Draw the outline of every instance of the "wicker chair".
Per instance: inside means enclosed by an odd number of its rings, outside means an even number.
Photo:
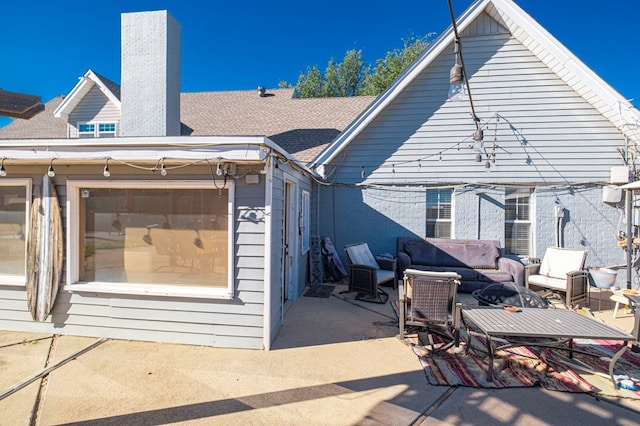
[[[399,291],[399,322],[400,338],[404,339],[407,331],[417,328],[426,329],[429,342],[433,353],[445,350],[454,345],[457,347],[459,342],[459,336],[461,304],[456,302],[457,287],[460,283],[460,275],[450,272],[430,272],[408,269],[404,273],[404,278]],[[436,348],[432,333],[438,334],[448,339],[448,343]]]

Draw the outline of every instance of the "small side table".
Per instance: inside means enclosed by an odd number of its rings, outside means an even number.
[[[613,313],[613,318],[617,318],[617,314],[620,304],[623,304],[625,307],[625,313],[628,313],[629,300],[622,290],[617,290],[613,291],[610,297],[611,301],[615,302]]]

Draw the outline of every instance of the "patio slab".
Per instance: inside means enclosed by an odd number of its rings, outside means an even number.
[[[630,419],[640,421],[640,413],[586,395],[550,392],[537,388],[495,390],[441,387],[428,385],[419,361],[410,348],[396,338],[398,332],[391,304],[379,305],[341,298],[339,285],[330,298],[303,297],[291,305],[271,351],[242,350],[117,340],[107,340],[55,370],[49,375],[38,403],[39,380],[0,401],[0,411],[7,413],[0,423],[15,424],[30,423],[32,412],[38,408],[35,424],[160,424],[173,423],[198,424],[408,424],[497,424],[510,416],[506,423],[527,424],[557,423],[571,417],[571,423],[592,422],[594,414],[624,425]],[[52,341],[51,365],[98,341],[93,338],[60,336],[39,342],[0,347],[0,392],[43,368]],[[13,343],[40,336],[22,333],[0,332],[0,343]],[[396,300],[397,291],[388,290]]]

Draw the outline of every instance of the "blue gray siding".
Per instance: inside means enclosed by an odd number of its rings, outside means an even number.
[[[555,244],[554,204],[562,205],[567,212],[562,229],[564,246],[589,248],[588,264],[603,266],[621,262],[622,254],[615,242],[620,220],[618,207],[603,203],[601,186],[609,180],[611,166],[623,165],[618,149],[626,149],[626,141],[620,131],[574,88],[568,85],[543,61],[486,13],[463,33],[462,46],[476,112],[484,132],[485,149],[490,153],[495,149],[497,168],[485,169],[485,159],[476,163],[472,135],[475,129],[468,102],[446,101],[449,71],[453,63],[453,45],[449,47],[376,116],[325,168],[333,186],[320,188],[320,228],[322,233],[333,238],[337,247],[356,241],[367,241],[375,253],[394,252],[396,237],[411,235],[425,237],[425,192],[429,187],[454,187],[453,237],[504,240],[504,188],[516,186],[536,188],[532,207],[533,255],[542,256],[546,247]]]
[[[443,54],[374,120],[331,164],[338,182],[396,184],[476,182],[548,183],[604,181],[608,179],[610,167],[622,165],[617,148],[625,148],[625,140],[618,130],[590,104],[567,85],[529,50],[505,32],[462,37],[463,49],[476,111],[485,132],[485,145],[489,148],[496,142],[498,171],[487,174],[483,163],[475,163],[475,153],[470,147],[474,129],[468,102],[446,102],[448,74],[453,62],[452,47]],[[598,163],[585,167],[584,162],[598,157]]]
[[[26,292],[23,286],[0,286],[0,329],[9,330],[169,342],[211,346],[261,349],[263,345],[264,320],[265,250],[265,178],[261,175],[260,185],[247,185],[243,179],[237,179],[235,188],[234,239],[234,298],[230,300],[181,298],[70,292],[64,289],[60,289],[52,315],[45,323],[33,322],[27,309]],[[61,204],[65,207],[66,193],[65,179],[95,178],[95,174],[75,175],[65,175],[60,170],[56,176],[57,189]],[[201,174],[189,175],[189,179],[209,180],[208,169]],[[40,182],[36,171],[30,176],[35,182]],[[118,177],[127,179],[137,177],[133,175]],[[243,169],[239,167],[239,173],[243,175]]]

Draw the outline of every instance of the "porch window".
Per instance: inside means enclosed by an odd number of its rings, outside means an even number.
[[[426,237],[451,238],[452,210],[452,189],[432,189],[427,190]]]
[[[531,228],[530,205],[532,190],[528,188],[526,189],[507,189],[505,200],[505,253],[511,255],[526,256],[530,255]]]
[[[26,277],[26,247],[29,211],[31,195],[31,182],[27,179],[3,179],[0,183],[0,283],[11,285],[25,285]]]
[[[112,181],[107,183],[94,181],[90,182],[68,182],[68,192],[72,210],[68,225],[72,235],[69,250],[71,261],[70,288],[78,290],[204,297],[231,297],[233,286],[231,251],[233,184],[229,181],[221,191],[208,182],[193,181],[169,182]]]

